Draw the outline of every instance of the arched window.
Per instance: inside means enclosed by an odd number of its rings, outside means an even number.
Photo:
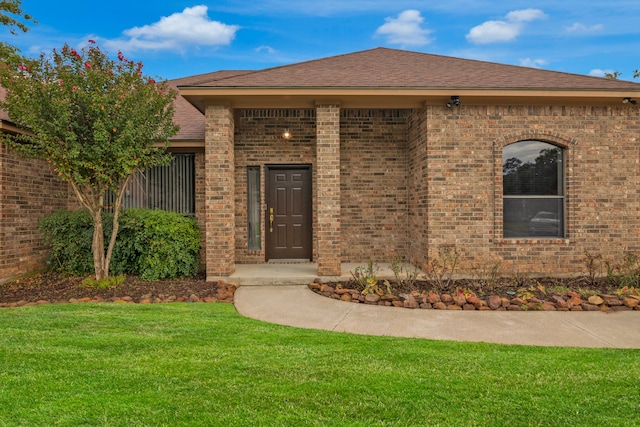
[[[540,237],[564,237],[564,149],[545,142],[533,140],[525,140],[503,147],[503,238]]]

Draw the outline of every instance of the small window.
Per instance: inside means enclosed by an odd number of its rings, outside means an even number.
[[[563,149],[551,144],[540,141],[523,141],[503,147],[503,233],[505,238],[534,237],[564,237],[564,153]]]
[[[260,202],[260,166],[249,166],[247,169],[247,206],[248,228],[248,250],[261,250],[261,235]]]
[[[122,204],[123,208],[147,208],[171,211],[190,216],[195,216],[195,154],[174,154],[170,165],[151,168],[145,171],[137,172],[132,176],[125,190]],[[113,205],[116,197],[109,191],[105,199],[110,209]]]

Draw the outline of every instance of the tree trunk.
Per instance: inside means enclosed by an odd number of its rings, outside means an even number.
[[[101,213],[101,209],[96,211],[92,212],[94,228],[93,234],[92,249],[96,281],[97,280],[108,278],[108,267],[105,262],[104,241],[104,234]]]

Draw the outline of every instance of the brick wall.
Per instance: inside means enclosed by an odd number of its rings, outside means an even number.
[[[408,252],[408,192],[407,119],[410,114],[410,110],[343,110],[340,119],[341,189],[341,218],[342,262],[360,262],[364,261],[389,262],[395,256],[406,259]]]
[[[317,178],[317,240],[318,252],[317,259],[319,275],[341,275],[341,222],[342,218],[341,209],[341,189],[340,185],[341,177],[340,110],[340,106],[336,104],[316,105],[317,121],[316,127],[317,135],[316,143],[317,157],[317,166],[316,170]]]
[[[316,188],[315,179],[316,149],[315,145],[316,121],[315,109],[249,109],[236,111],[235,152],[235,179],[236,193],[235,204],[236,234],[235,239],[236,263],[261,263],[265,261],[264,243],[265,239],[265,227],[261,227],[262,250],[248,250],[247,207],[247,166],[261,166],[261,205],[265,207],[265,172],[264,165],[275,164],[312,165],[313,211],[314,223],[313,238],[313,259],[317,258],[315,221],[316,213]],[[292,137],[288,140],[282,139],[282,132],[288,128]],[[261,223],[265,225],[264,209],[261,209]]]
[[[220,105],[207,105],[205,114],[206,118],[204,169],[205,167],[205,188],[204,207],[206,223],[205,231],[206,243],[206,270],[208,279],[213,279],[230,275],[235,270],[235,252],[234,248],[235,232],[234,201],[235,197],[234,168],[234,121],[233,112],[228,106]]]
[[[60,181],[55,173],[45,162],[31,159],[24,159],[8,149],[6,145],[0,143],[0,282],[7,279],[42,268],[47,254],[38,230],[39,222],[43,217],[56,210],[66,209],[69,198],[66,184]]]
[[[470,272],[473,266],[495,259],[500,260],[507,272],[556,273],[576,274],[585,272],[583,261],[585,250],[596,251],[610,258],[619,258],[625,250],[638,250],[640,241],[637,227],[639,203],[638,145],[637,136],[640,130],[638,108],[608,107],[478,106],[464,106],[447,110],[444,106],[430,106],[424,111],[416,111],[413,123],[420,122],[418,116],[426,115],[427,128],[412,146],[415,152],[426,149],[426,179],[428,184],[426,214],[428,228],[426,253],[415,252],[415,261],[419,263],[436,254],[438,247],[455,245],[464,252],[464,262],[460,269]],[[502,239],[502,146],[526,139],[538,139],[563,147],[566,155],[566,239]],[[415,183],[425,177],[415,164],[412,172],[418,196],[423,198],[423,191]],[[424,214],[424,209],[411,213],[412,221]],[[412,210],[419,205],[412,202]]]

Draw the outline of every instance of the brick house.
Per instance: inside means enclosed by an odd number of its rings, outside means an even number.
[[[444,248],[455,248],[462,253],[460,271],[469,274],[499,260],[505,272],[585,274],[584,255],[586,250],[613,258],[639,249],[640,182],[638,136],[640,129],[640,84],[629,82],[383,48],[364,51],[257,71],[224,71],[173,80],[181,95],[176,101],[176,120],[182,127],[172,144],[172,150],[192,157],[193,211],[203,230],[203,258],[209,280],[231,276],[236,264],[261,263],[295,259],[316,261],[319,276],[340,275],[342,262],[389,262],[394,255],[422,268]]]

